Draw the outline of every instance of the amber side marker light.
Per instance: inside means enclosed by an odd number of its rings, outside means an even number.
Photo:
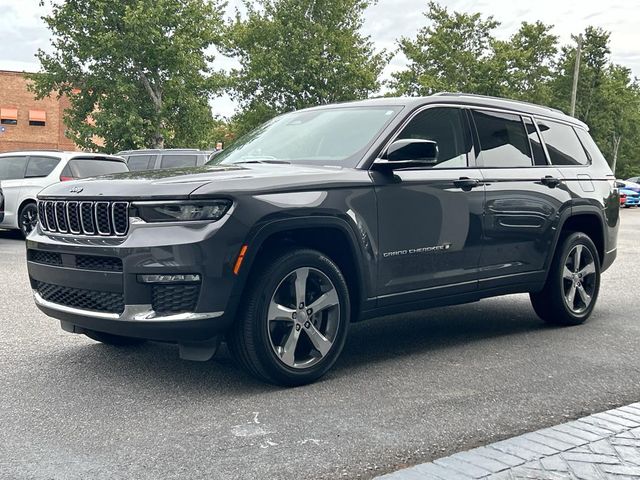
[[[241,248],[241,250],[237,258],[233,271],[235,275],[238,275],[240,269],[246,253],[249,246],[245,245]]]

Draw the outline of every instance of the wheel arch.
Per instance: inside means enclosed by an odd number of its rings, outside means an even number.
[[[238,275],[238,280],[231,297],[233,311],[237,311],[237,306],[249,281],[252,270],[259,267],[267,256],[268,252],[288,245],[315,249],[325,254],[337,264],[345,277],[351,299],[352,321],[358,320],[370,288],[365,272],[362,248],[352,227],[344,220],[338,217],[299,217],[294,219],[275,220],[256,229],[248,238],[244,244],[248,247]]]
[[[566,236],[573,232],[582,232],[589,236],[596,246],[600,262],[603,263],[606,252],[606,245],[605,224],[601,210],[594,206],[580,206],[576,207],[572,207],[570,211],[567,211],[559,223],[558,231],[556,235],[552,251],[555,252],[557,247]]]

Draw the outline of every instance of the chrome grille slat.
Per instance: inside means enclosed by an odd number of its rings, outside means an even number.
[[[54,209],[57,230],[61,233],[68,233],[68,221],[66,217],[66,210],[64,202],[55,202]]]
[[[42,231],[67,235],[98,236],[109,237],[117,236],[121,237],[127,235],[129,227],[129,202],[112,201],[101,201],[97,202],[87,201],[77,202],[79,201],[46,200],[38,202],[38,214]]]
[[[40,222],[42,229],[46,231],[48,230],[47,222],[46,219],[44,202],[38,202],[38,218]]]
[[[69,232],[73,234],[80,234],[82,230],[80,223],[79,210],[79,206],[78,202],[67,202],[66,208],[67,212],[68,224]]]
[[[80,211],[81,229],[85,235],[95,235],[95,217],[93,211],[93,202],[80,202]]]
[[[99,235],[106,236],[110,236],[112,233],[111,225],[110,204],[109,202],[96,202],[94,207],[94,211],[96,226],[97,231]]]

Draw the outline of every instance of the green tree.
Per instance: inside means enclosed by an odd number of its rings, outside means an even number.
[[[490,62],[492,66],[492,77],[499,86],[499,96],[541,104],[549,104],[552,99],[552,91],[549,83],[555,76],[556,59],[558,52],[558,37],[551,34],[552,26],[539,22],[531,23],[523,22],[518,31],[507,41],[493,41],[493,57]]]
[[[491,64],[493,53],[493,41],[492,32],[500,24],[493,17],[483,18],[479,13],[471,14],[449,11],[435,2],[429,2],[427,11],[424,15],[428,24],[419,30],[415,39],[403,37],[398,41],[400,50],[409,59],[407,68],[393,74],[389,85],[397,95],[428,95],[442,91],[461,92],[485,94],[496,94],[498,89],[495,80],[489,73],[495,66]]]
[[[229,91],[240,106],[240,112],[233,121],[241,134],[279,113],[321,104],[366,98],[381,87],[378,78],[387,62],[386,53],[375,51],[370,38],[361,33],[364,12],[372,0],[245,0],[246,15],[238,14],[226,33],[222,52],[237,59],[241,66],[230,73]]]
[[[65,114],[67,129],[74,141],[84,148],[109,151],[129,148],[175,146],[199,146],[206,141],[207,133],[213,122],[208,100],[219,84],[219,77],[210,71],[209,64],[212,59],[205,51],[218,40],[224,3],[220,0],[67,0],[62,3],[51,0],[52,13],[44,18],[52,34],[52,53],[38,51],[37,56],[41,64],[41,72],[32,76],[34,93],[41,98],[53,92],[70,97],[71,107]],[[104,145],[100,146],[96,138],[102,138]]]
[[[640,174],[640,134],[638,126],[640,119],[640,88],[636,80],[632,80],[630,69],[612,63],[610,59],[610,33],[595,27],[588,27],[582,35],[583,48],[577,92],[576,117],[585,122],[590,128],[592,136],[618,175],[624,177]],[[574,68],[576,59],[576,47],[566,45],[562,50],[555,79],[550,83],[553,94],[552,105],[565,111],[569,111]]]

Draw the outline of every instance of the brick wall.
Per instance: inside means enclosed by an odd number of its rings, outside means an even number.
[[[63,111],[68,102],[65,98],[59,100],[54,96],[37,101],[27,87],[28,80],[20,72],[0,71],[0,108],[18,108],[18,120],[17,125],[10,125],[0,124],[0,152],[19,150],[43,149],[78,150],[75,144],[64,135],[65,127],[62,119]],[[46,112],[46,126],[29,126],[29,110],[42,110]]]

